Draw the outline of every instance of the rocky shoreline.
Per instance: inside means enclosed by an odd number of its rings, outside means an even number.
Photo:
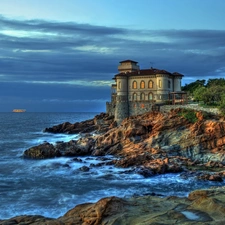
[[[43,130],[46,132],[76,134],[80,134],[81,138],[77,140],[72,140],[68,142],[58,142],[54,145],[46,142],[40,145],[27,149],[22,157],[36,159],[44,159],[64,156],[71,157],[76,157],[75,159],[79,160],[79,156],[103,156],[112,155],[117,158],[106,162],[101,162],[102,167],[105,163],[119,167],[130,168],[130,170],[147,177],[153,176],[159,174],[183,172],[181,176],[194,177],[197,179],[215,181],[215,187],[217,182],[223,181],[225,174],[225,121],[223,117],[217,116],[199,111],[190,111],[195,117],[194,121],[184,116],[185,112],[184,109],[175,109],[168,113],[154,112],[150,112],[137,116],[133,116],[124,120],[120,126],[117,126],[113,117],[103,113],[90,120],[72,124],[68,122]],[[109,224],[225,224],[223,216],[225,209],[225,191],[222,187],[206,190],[198,190],[190,193],[188,198],[169,197],[165,198],[154,196],[135,197],[131,199],[122,199],[115,197],[105,198],[96,203],[89,203],[78,205],[63,216],[57,219],[51,219],[38,216],[21,216],[0,222],[5,225],[18,224]],[[87,170],[90,168],[82,168]]]
[[[95,203],[87,203],[79,205],[69,211],[64,215],[56,219],[41,217],[43,216],[18,216],[4,221],[0,221],[1,225],[27,224],[38,225],[116,225],[137,225],[135,224],[144,225],[163,225],[167,224],[204,225],[208,224],[215,225],[223,225],[225,221],[224,215],[225,211],[225,190],[222,188],[208,190],[198,190],[190,193],[188,198],[180,198],[173,196],[162,198],[155,196],[136,197],[128,199],[124,199],[113,197],[104,198]]]
[[[157,174],[174,173],[185,171],[187,176],[195,176],[199,179],[214,181],[222,181],[225,176],[225,123],[224,118],[207,113],[198,111],[194,111],[197,121],[193,122],[186,119],[181,115],[183,109],[172,110],[168,113],[152,112],[147,113],[137,116],[130,117],[124,120],[120,126],[117,127],[113,117],[103,113],[90,120],[84,121],[80,123],[71,124],[68,122],[49,128],[45,128],[44,132],[60,133],[79,133],[82,137],[77,140],[72,140],[68,142],[58,142],[54,145],[46,142],[28,149],[24,153],[24,158],[41,159],[58,157],[63,156],[77,157],[82,156],[100,156],[113,155],[118,157],[109,163],[118,167],[129,168],[135,169],[139,173],[146,177]]]

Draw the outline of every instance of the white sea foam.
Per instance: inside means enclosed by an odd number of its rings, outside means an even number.
[[[34,137],[34,139],[30,140],[28,140],[28,144],[29,143],[33,145],[41,144],[45,142],[48,142],[54,144],[59,141],[62,141],[67,142],[71,140],[75,140],[79,138],[79,135],[77,134],[55,134],[47,133],[37,132],[33,132],[32,134]]]

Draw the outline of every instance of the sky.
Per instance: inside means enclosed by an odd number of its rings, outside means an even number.
[[[118,73],[117,67],[120,61],[130,59],[138,62],[141,69],[146,69],[152,67],[166,70],[170,72],[178,72],[184,75],[182,85],[201,79],[220,78],[225,76],[225,0],[219,0],[94,0],[0,0],[0,112],[9,112],[16,108],[25,109],[29,112],[105,112],[105,101],[110,101],[110,87],[113,82],[112,77]]]

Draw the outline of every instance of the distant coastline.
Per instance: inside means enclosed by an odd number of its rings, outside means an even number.
[[[12,113],[13,112],[18,113],[26,112],[26,109],[13,109]]]

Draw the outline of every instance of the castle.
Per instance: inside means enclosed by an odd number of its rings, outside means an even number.
[[[106,102],[106,112],[110,114],[115,116],[115,120],[119,124],[128,116],[141,114],[148,111],[151,111],[155,104],[162,104],[169,100],[170,93],[174,93],[177,94],[181,93],[181,82],[183,75],[177,72],[171,73],[167,71],[153,68],[147,69],[140,69],[137,61],[130,60],[120,61],[118,68],[119,73],[115,75],[113,79],[115,80],[116,84],[112,84],[111,89],[111,102]]]

